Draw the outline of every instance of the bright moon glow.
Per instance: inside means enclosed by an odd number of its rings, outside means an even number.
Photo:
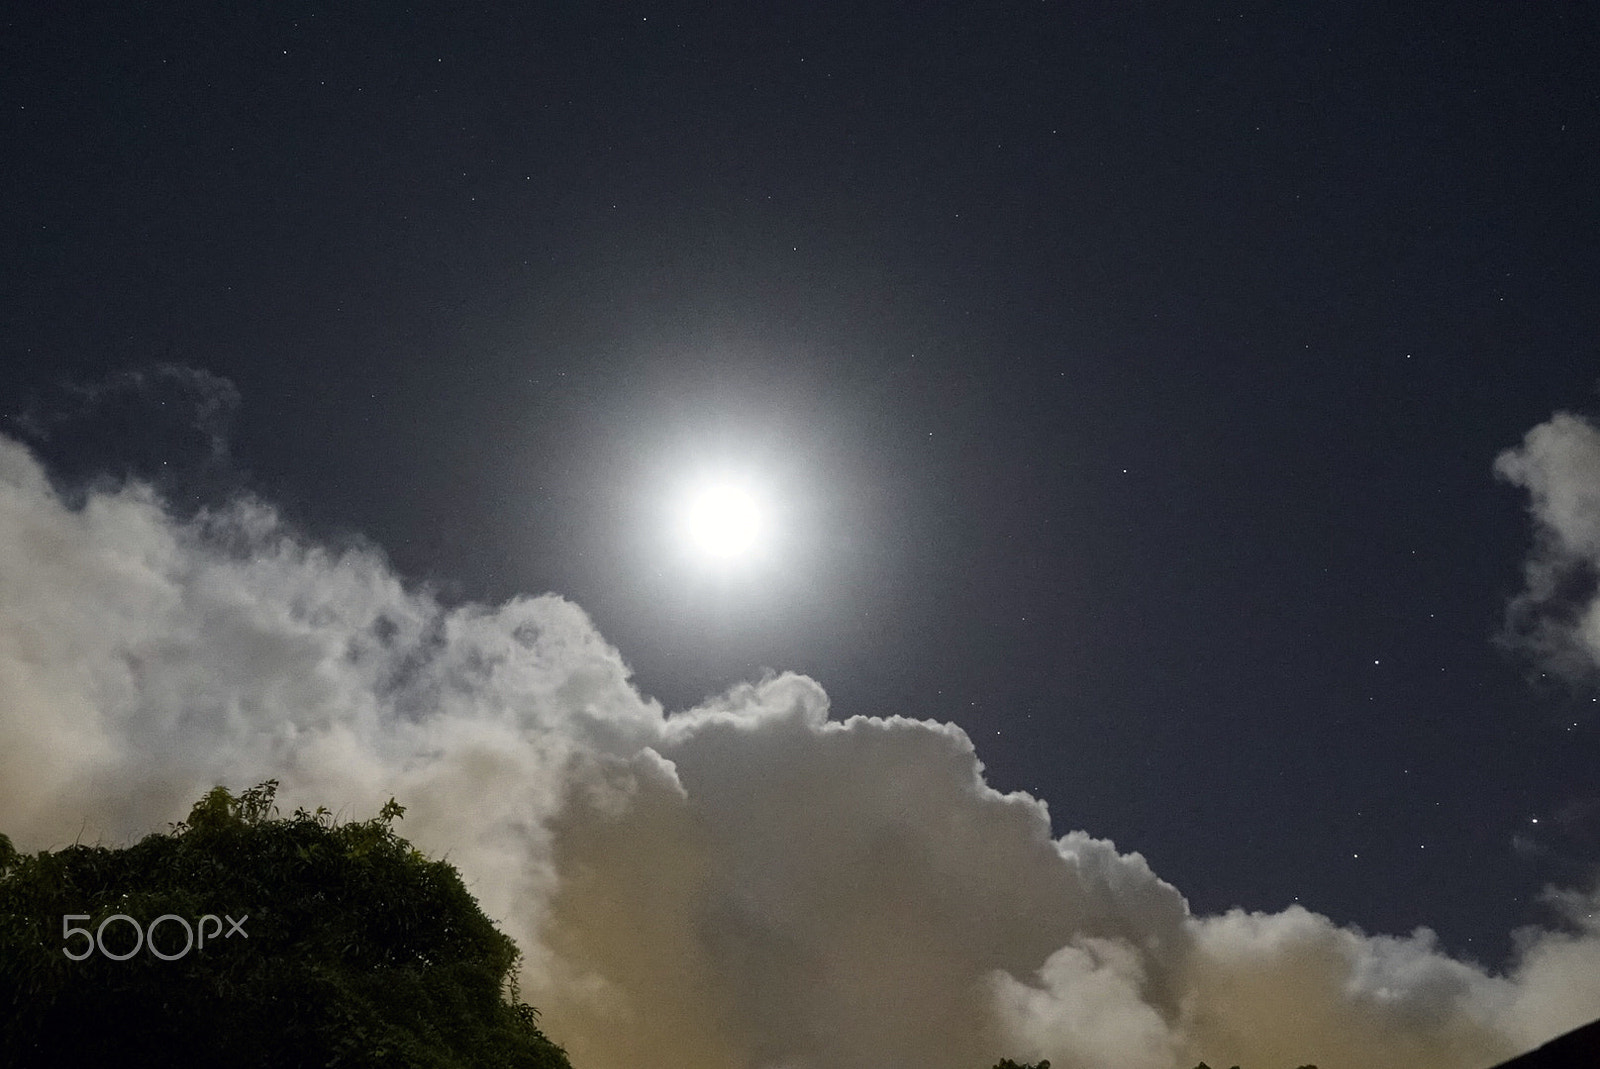
[[[749,560],[760,552],[768,541],[770,530],[767,507],[761,497],[748,486],[733,481],[720,481],[702,485],[690,494],[682,513],[682,532],[691,550],[703,559],[728,564]]]

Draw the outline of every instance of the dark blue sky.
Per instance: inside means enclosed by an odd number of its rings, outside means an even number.
[[[302,3],[238,13],[191,5],[33,5],[5,16],[0,41],[0,406],[68,481],[106,470],[157,479],[181,508],[249,487],[321,537],[370,537],[405,575],[478,600],[553,589],[578,601],[636,669],[640,688],[678,709],[766,667],[814,674],[840,715],[898,713],[957,721],[975,738],[993,784],[1046,797],[1060,833],[1079,827],[1141,852],[1202,911],[1302,904],[1377,931],[1432,925],[1454,951],[1496,959],[1546,883],[1581,884],[1600,858],[1593,696],[1538,679],[1493,643],[1533,536],[1521,493],[1492,477],[1493,458],[1557,409],[1594,409],[1600,27],[1589,5],[1069,5],[397,5]],[[778,473],[797,517],[793,563],[757,590],[698,588],[665,561],[650,512],[677,459],[724,450]],[[86,413],[80,388],[160,363],[203,369],[238,388],[221,465],[194,426],[194,395],[125,391]]]

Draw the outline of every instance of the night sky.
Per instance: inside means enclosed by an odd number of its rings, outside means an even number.
[[[397,574],[454,605],[554,591],[583,607],[649,695],[676,711],[768,670],[806,673],[828,690],[833,717],[902,715],[956,723],[972,738],[991,786],[1046,799],[1057,836],[1079,828],[1141,854],[1203,914],[1304,906],[1373,933],[1432,927],[1449,953],[1499,966],[1518,926],[1546,921],[1540,888],[1584,886],[1600,858],[1596,694],[1504,638],[1536,534],[1526,491],[1495,475],[1495,458],[1559,411],[1596,412],[1596,280],[1600,273],[1600,20],[1582,4],[400,5],[290,5],[20,5],[0,32],[0,411],[70,496],[98,478],[150,480],[180,517],[244,492],[271,502],[312,541],[380,546]],[[720,573],[685,562],[664,518],[688,473],[730,463],[757,475],[774,501],[777,535],[761,566]]]

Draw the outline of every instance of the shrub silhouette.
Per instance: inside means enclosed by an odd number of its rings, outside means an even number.
[[[175,1066],[506,1066],[571,1069],[563,1051],[539,1031],[532,1008],[506,998],[515,992],[516,947],[485,917],[453,868],[413,850],[391,827],[405,810],[392,800],[371,820],[338,824],[322,809],[279,819],[273,802],[276,780],[234,795],[218,786],[196,803],[186,821],[120,850],[78,845],[22,856],[0,835],[0,1065],[127,1063]],[[119,913],[144,927],[168,913],[191,924],[209,913],[206,943],[184,952],[184,925],[166,920],[147,944],[121,961],[96,950],[79,960],[91,938],[78,934],[64,940],[64,916],[89,916],[69,923],[99,933],[104,950],[120,956],[135,948],[134,924],[102,921]],[[246,919],[233,931],[221,918]]]

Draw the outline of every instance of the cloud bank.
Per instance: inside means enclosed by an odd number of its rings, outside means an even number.
[[[1081,831],[1055,839],[1043,801],[989,789],[970,739],[954,725],[898,717],[831,719],[822,687],[791,674],[742,685],[671,716],[632,686],[626,665],[577,606],[554,596],[450,607],[401,582],[375,549],[334,550],[295,535],[266,504],[249,499],[180,520],[140,484],[95,490],[68,504],[24,446],[0,437],[0,826],[25,850],[78,840],[126,841],[178,818],[214,782],[241,787],[275,775],[285,806],[326,804],[367,816],[392,794],[410,806],[402,830],[423,849],[456,863],[483,904],[525,950],[523,992],[580,1069],[692,1066],[698,1069],[982,1069],[1000,1057],[1049,1058],[1058,1069],[1188,1069],[1200,1060],[1270,1069],[1315,1062],[1324,1069],[1477,1069],[1600,1014],[1600,930],[1591,901],[1573,898],[1569,930],[1529,933],[1511,971],[1498,976],[1441,954],[1426,931],[1399,938],[1368,936],[1305,910],[1201,917],[1138,856]],[[1569,487],[1600,471],[1600,434],[1553,423],[1500,468],[1532,491],[1551,553],[1600,553],[1598,492]]]

